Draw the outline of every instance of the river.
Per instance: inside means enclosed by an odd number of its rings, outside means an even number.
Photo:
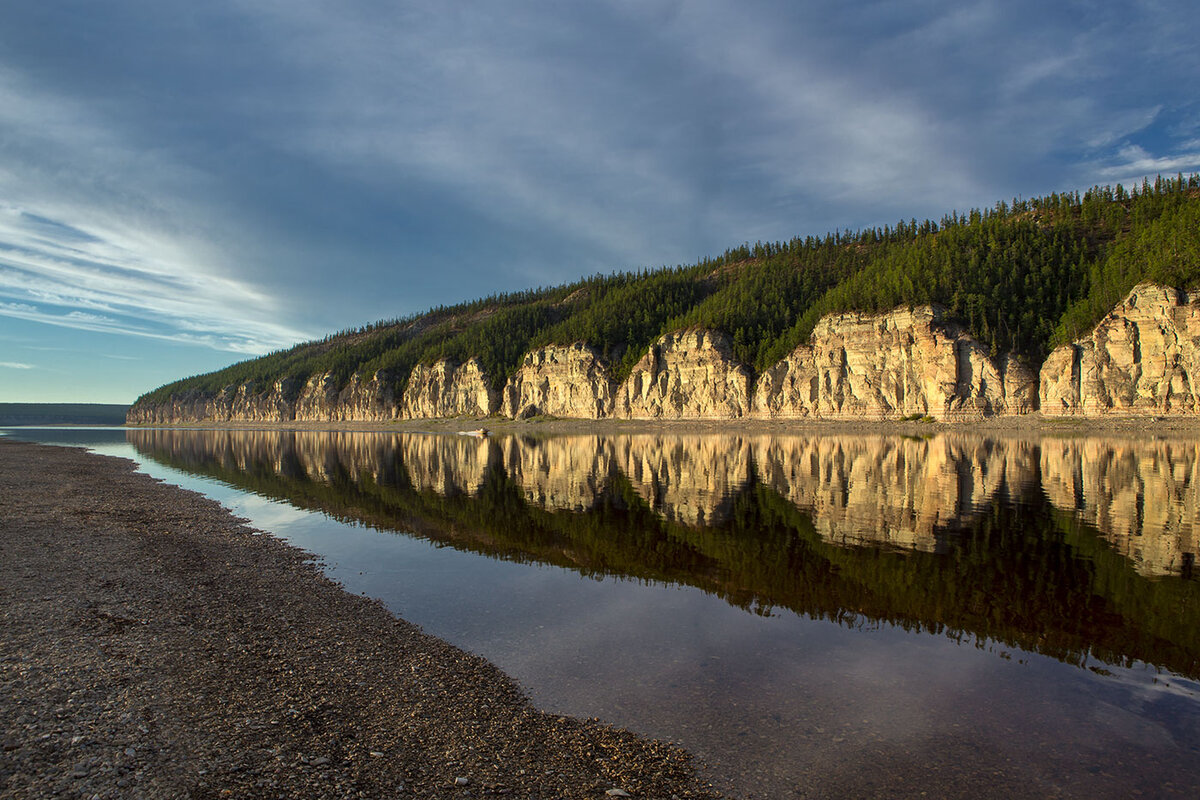
[[[931,436],[671,434],[479,438],[446,434],[232,430],[11,429],[8,434],[133,459],[148,474],[212,497],[257,526],[312,552],[347,590],[379,598],[396,614],[455,644],[487,657],[519,681],[540,708],[608,722],[682,744],[700,757],[716,785],[739,797],[869,796],[1037,797],[1198,796],[1200,785],[1200,440],[990,437],[955,431]]]

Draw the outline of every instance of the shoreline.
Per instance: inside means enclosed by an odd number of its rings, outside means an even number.
[[[353,595],[320,572],[308,553],[246,526],[216,502],[136,472],[132,462],[82,450],[0,439],[0,662],[6,691],[0,699],[0,796],[46,797],[64,793],[107,796],[176,797],[261,796],[307,798],[425,796],[603,797],[612,789],[638,797],[718,798],[684,750],[591,720],[573,719],[536,710],[514,681],[489,662],[420,631],[373,600]]]
[[[1047,417],[1036,411],[1029,414],[992,417],[976,420],[948,421],[877,419],[667,419],[645,420],[536,417],[518,420],[501,417],[465,417],[378,421],[217,421],[165,424],[125,424],[127,430],[171,429],[209,429],[402,433],[461,433],[485,427],[490,433],[521,436],[652,434],[691,435],[695,434],[860,435],[924,436],[943,433],[957,433],[1002,436],[1171,436],[1200,434],[1200,417],[1127,415],[1096,417]]]

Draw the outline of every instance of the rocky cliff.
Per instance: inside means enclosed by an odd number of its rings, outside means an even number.
[[[470,359],[462,365],[445,358],[430,366],[418,365],[413,369],[403,395],[402,414],[405,418],[414,419],[465,416],[489,416],[497,411],[499,404],[499,393],[495,391],[477,359]]]
[[[1011,357],[994,362],[983,347],[959,326],[946,322],[944,309],[933,305],[910,309],[900,308],[885,314],[846,313],[826,316],[817,323],[809,343],[802,345],[761,376],[755,388],[754,407],[757,415],[770,418],[820,418],[843,419],[895,418],[924,414],[940,420],[974,418],[1031,411],[1036,403],[1036,381],[1032,372]]]
[[[751,379],[748,369],[733,360],[729,338],[720,332],[698,329],[691,329],[667,335],[658,340],[634,367],[630,375],[619,389],[614,403],[613,416],[628,419],[726,419],[744,417],[750,409]]]
[[[1200,388],[1194,384],[1200,377],[1200,294],[1190,295],[1165,287],[1141,283],[1086,336],[1054,350],[1044,363],[1039,381],[1042,412],[1053,416],[1158,415],[1192,415],[1200,413]]]
[[[500,393],[475,358],[461,364],[446,359],[414,368],[401,394],[399,377],[383,370],[367,381],[356,376],[343,386],[328,372],[310,377],[303,385],[287,378],[271,384],[228,386],[213,395],[190,391],[160,403],[138,403],[127,414],[131,424],[373,420],[502,415],[513,418],[547,415],[570,418],[671,419],[896,419],[920,415],[950,421],[1041,411],[1052,416],[1200,414],[1200,298],[1143,283],[1134,289],[1088,336],[1052,351],[1037,376],[1014,357],[994,358],[940,307],[899,308],[883,314],[843,313],[822,317],[809,340],[753,381],[749,370],[733,358],[730,339],[721,332],[693,328],[661,336],[619,386],[605,361],[586,344],[552,345],[530,352]]]
[[[610,416],[616,385],[609,367],[592,349],[581,343],[568,346],[553,345],[534,350],[526,355],[520,368],[509,380],[504,389],[501,410],[502,416],[519,419],[540,415],[574,418],[595,419]]]
[[[189,392],[179,396],[172,396],[168,402],[152,404],[134,404],[127,414],[127,423],[144,425],[247,421],[260,422],[280,422],[294,420],[295,404],[302,388],[292,379],[283,379],[269,385],[263,385],[253,382],[223,388],[214,395],[201,392]]]

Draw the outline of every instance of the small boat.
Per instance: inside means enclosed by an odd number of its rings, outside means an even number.
[[[485,427],[472,430],[462,431],[458,432],[462,435],[471,436],[479,438],[485,438],[489,435],[489,431]]]

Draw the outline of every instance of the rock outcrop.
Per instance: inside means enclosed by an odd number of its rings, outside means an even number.
[[[925,415],[941,420],[968,419],[1001,414],[1028,413],[1036,403],[1036,381],[1032,372],[1011,356],[994,363],[983,346],[957,325],[945,321],[945,310],[936,306],[923,306],[911,309],[900,308],[884,314],[845,313],[824,316],[815,327],[809,344],[801,345],[778,364],[765,371],[755,386],[754,407],[756,416],[779,418],[873,419]]]
[[[1200,389],[1194,384],[1200,377],[1200,295],[1191,296],[1166,287],[1140,283],[1085,337],[1053,350],[1043,365],[1040,378],[1040,399],[1043,413],[1051,416],[1160,415],[1192,415],[1200,413]]]
[[[412,419],[466,416],[477,417],[488,416],[498,411],[499,393],[493,389],[478,360],[473,358],[462,364],[444,358],[429,366],[418,364],[412,371],[402,399],[402,416]]]
[[[551,345],[527,353],[520,368],[509,380],[504,389],[501,414],[510,418],[523,419],[539,415],[574,418],[596,419],[610,416],[616,385],[608,366],[592,349],[580,342],[569,346]]]
[[[358,375],[354,375],[347,386],[341,391],[338,404],[330,411],[330,418],[344,421],[359,420],[390,420],[398,418],[402,414],[398,389],[398,376],[388,370],[378,370],[370,380],[363,381]]]
[[[730,338],[720,332],[696,328],[671,333],[656,341],[619,386],[605,361],[585,343],[546,346],[530,353],[500,393],[475,358],[461,364],[447,359],[414,368],[401,395],[398,376],[382,370],[368,380],[356,376],[343,386],[330,372],[311,376],[304,384],[288,378],[269,384],[230,385],[213,394],[195,390],[130,408],[127,419],[132,424],[384,420],[402,418],[483,417],[500,413],[513,419],[542,415],[570,418],[669,419],[895,419],[926,415],[947,422],[1026,413],[1039,409],[1048,416],[1195,415],[1200,409],[1200,297],[1145,283],[1138,286],[1087,336],[1051,352],[1037,376],[1012,355],[995,359],[939,306],[899,308],[885,314],[838,313],[820,319],[810,339],[752,382],[749,370],[733,358]]]
[[[295,402],[302,388],[296,382],[288,377],[265,386],[252,381],[239,385],[226,386],[213,395],[197,391],[172,396],[166,403],[136,404],[127,413],[127,422],[131,424],[188,424],[200,422],[281,422],[294,420]]]
[[[744,417],[750,409],[751,379],[746,367],[735,362],[732,356],[730,339],[722,333],[701,329],[690,329],[666,335],[658,340],[634,367],[630,375],[620,388],[614,403],[613,416],[628,419],[727,419]]]

